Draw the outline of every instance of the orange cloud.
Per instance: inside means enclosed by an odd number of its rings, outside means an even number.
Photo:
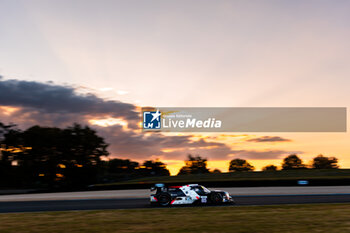
[[[7,106],[0,106],[0,112],[5,115],[8,116],[12,115],[15,112],[21,109],[19,107]]]

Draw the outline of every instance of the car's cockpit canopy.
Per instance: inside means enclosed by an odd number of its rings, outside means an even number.
[[[191,186],[192,191],[193,190],[200,195],[210,194],[208,193],[210,193],[210,189],[209,191],[206,187],[199,185],[197,186]]]

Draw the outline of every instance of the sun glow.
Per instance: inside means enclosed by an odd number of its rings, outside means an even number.
[[[90,124],[105,127],[116,125],[120,125],[124,127],[127,126],[128,123],[125,121],[121,119],[117,118],[106,118],[104,119],[90,119],[89,122]]]
[[[20,109],[21,108],[16,107],[4,106],[0,106],[0,112],[5,115],[8,116],[12,115],[12,114]]]
[[[170,148],[168,149],[167,147],[166,149],[162,149],[162,152],[166,153],[173,152],[179,149],[174,149]]]

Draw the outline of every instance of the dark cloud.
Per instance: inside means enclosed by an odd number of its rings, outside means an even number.
[[[124,103],[118,101],[106,100],[100,98],[93,94],[78,94],[74,88],[70,86],[55,85],[52,83],[42,83],[33,81],[11,80],[3,80],[0,76],[0,105],[7,106],[14,106],[23,108],[27,112],[31,110],[38,113],[43,114],[47,113],[52,114],[81,114],[85,115],[89,114],[94,115],[109,115],[113,117],[120,117],[129,120],[133,120],[138,119],[138,114],[135,110],[135,105]]]
[[[246,140],[246,141],[251,142],[288,142],[292,140],[284,138],[277,136],[261,136],[263,137],[258,137]]]
[[[139,120],[138,114],[134,105],[115,101],[108,101],[91,94],[84,95],[78,94],[74,88],[70,86],[62,86],[51,83],[43,83],[31,81],[9,80],[4,80],[0,78],[0,107],[5,106],[18,107],[18,110],[9,114],[0,111],[0,121],[5,123],[12,122],[16,123],[23,129],[36,125],[63,127],[76,123],[88,125],[89,119],[96,118],[102,118],[106,116],[122,118],[128,122],[128,127],[126,128],[119,125],[104,127],[93,125],[92,128],[96,129],[101,136],[105,138],[107,143],[110,145],[108,149],[111,153],[111,157],[129,158],[137,160],[143,160],[157,157],[162,159],[175,160],[181,160],[185,159],[188,153],[195,154],[205,157],[210,160],[226,160],[239,157],[249,159],[278,159],[290,152],[277,150],[263,151],[234,150],[225,143],[207,141],[207,139],[196,139],[193,135],[175,136],[155,132],[149,133],[144,133],[139,130],[137,125]],[[249,141],[263,142],[264,141],[289,141],[279,137],[266,137],[250,139]]]

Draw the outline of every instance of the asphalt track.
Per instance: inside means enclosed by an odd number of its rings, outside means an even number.
[[[158,208],[156,207],[150,207],[148,198],[124,198],[122,199],[95,199],[73,200],[59,200],[37,201],[22,201],[0,202],[0,213],[23,212],[52,211],[83,210],[121,209],[153,208]],[[237,196],[233,196],[237,206],[260,205],[293,204],[324,203],[343,203],[350,202],[350,194],[303,194],[301,195],[257,195]]]

